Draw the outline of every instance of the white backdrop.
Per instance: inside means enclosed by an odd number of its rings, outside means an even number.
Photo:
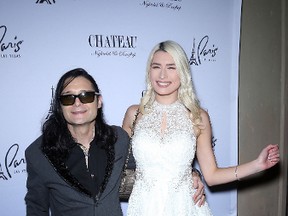
[[[0,157],[0,211],[2,216],[16,216],[25,215],[26,167],[24,156],[25,148],[40,135],[40,128],[49,111],[52,93],[51,87],[56,85],[58,80],[63,73],[76,67],[83,67],[94,76],[102,91],[104,99],[104,111],[109,124],[121,125],[124,114],[128,106],[139,102],[142,92],[145,88],[144,80],[146,63],[149,52],[155,44],[163,40],[171,39],[181,44],[191,60],[192,75],[202,107],[208,110],[210,114],[215,138],[215,153],[219,167],[237,164],[238,63],[241,10],[241,0],[155,0],[150,1],[136,0],[32,0],[28,1],[18,0],[0,0],[0,65],[1,77],[0,81],[1,103],[0,113],[1,125],[0,140],[1,144]],[[208,202],[215,216],[237,215],[237,190],[210,191],[206,188]],[[126,212],[127,203],[122,203],[123,211]]]

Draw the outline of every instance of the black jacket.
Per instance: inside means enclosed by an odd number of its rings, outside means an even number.
[[[27,208],[27,216],[48,216],[50,211],[52,216],[117,216],[122,215],[118,192],[121,176],[121,172],[127,155],[129,139],[127,133],[120,127],[115,127],[118,139],[114,146],[115,156],[111,173],[106,173],[104,181],[107,181],[102,193],[97,197],[90,196],[89,193],[69,172],[69,171],[57,166],[50,161],[48,156],[43,154],[41,150],[41,136],[36,140],[26,149],[25,153],[27,165],[27,170],[28,174],[27,185],[28,190],[25,199]]]

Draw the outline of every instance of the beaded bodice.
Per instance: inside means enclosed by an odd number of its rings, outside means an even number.
[[[193,130],[193,126],[187,110],[180,102],[176,101],[175,103],[168,105],[162,105],[155,101],[147,114],[144,114],[136,125],[134,135],[132,141],[133,153],[136,160],[138,176],[140,178],[147,177],[147,181],[154,181],[155,179],[159,180],[159,176],[161,176],[165,179],[170,179],[175,184],[179,184],[180,180],[187,177],[186,174],[190,176],[192,160],[193,161],[196,148],[195,137]]]

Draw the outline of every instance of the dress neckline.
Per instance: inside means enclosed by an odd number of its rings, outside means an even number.
[[[173,110],[178,109],[178,108],[183,106],[183,104],[178,100],[177,100],[174,102],[170,104],[162,104],[155,100],[153,103],[152,108],[153,109],[155,109],[161,111]]]

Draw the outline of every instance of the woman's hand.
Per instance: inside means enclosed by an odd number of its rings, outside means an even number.
[[[280,156],[279,147],[277,144],[271,144],[262,150],[257,159],[257,161],[259,165],[261,170],[265,170],[270,168],[277,164],[280,160]]]

